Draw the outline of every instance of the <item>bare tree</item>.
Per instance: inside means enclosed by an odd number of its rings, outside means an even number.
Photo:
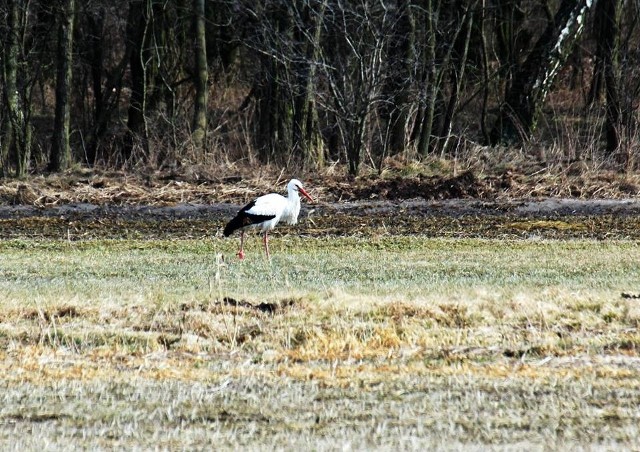
[[[527,138],[535,128],[539,112],[552,86],[554,80],[583,31],[586,15],[591,5],[591,0],[562,0],[557,11],[526,58],[517,68],[507,92],[497,120],[493,127],[491,134],[491,143],[518,143]]]
[[[597,100],[603,86],[605,93],[605,112],[604,133],[606,145],[605,150],[608,155],[614,154],[620,148],[620,135],[622,123],[620,91],[619,87],[620,71],[620,27],[622,8],[622,0],[599,0],[596,5],[594,13],[594,33],[596,40],[595,62],[591,87],[587,102],[590,106]]]
[[[129,57],[129,64],[131,80],[131,94],[129,103],[127,125],[128,132],[123,151],[123,163],[128,161],[132,158],[134,148],[139,145],[147,157],[149,153],[149,136],[146,112],[148,98],[147,83],[148,79],[147,68],[147,63],[150,59],[148,41],[148,35],[150,23],[151,7],[151,0],[129,0],[129,14],[127,26],[127,53]]]
[[[194,144],[197,149],[202,149],[205,143],[207,130],[207,106],[208,76],[206,46],[205,5],[205,0],[193,0],[195,39],[195,84],[196,90],[194,108],[194,114],[192,136]]]
[[[322,106],[331,111],[332,116],[336,121],[336,133],[345,152],[349,173],[357,174],[362,160],[368,129],[372,115],[384,100],[383,94],[387,43],[393,18],[384,2],[362,2],[358,4],[349,4],[338,1],[332,5],[332,11],[327,16],[328,39],[323,42],[320,65],[327,88],[326,94],[321,98]]]
[[[449,82],[449,99],[446,101],[441,120],[441,126],[439,131],[437,145],[434,151],[437,152],[445,150],[452,134],[454,116],[458,107],[463,84],[465,80],[465,75],[470,42],[477,1],[461,1],[454,12],[455,21],[458,25],[452,38],[451,47],[452,53],[450,58],[452,67],[448,68]]]
[[[292,126],[293,116],[291,84],[291,63],[293,59],[292,42],[291,38],[293,27],[292,11],[287,2],[277,0],[261,3],[251,2],[244,7],[245,21],[249,24],[247,32],[246,44],[258,63],[252,75],[252,87],[249,97],[254,101],[253,132],[253,143],[263,161],[271,160],[284,153],[287,154],[292,148]]]
[[[404,152],[408,143],[407,131],[412,104],[412,96],[415,80],[414,73],[416,48],[416,28],[414,7],[416,6],[413,1],[398,0],[394,2],[390,2],[389,7],[393,16],[392,20],[391,35],[388,40],[387,56],[384,70],[386,74],[383,92],[384,101],[381,105],[380,114],[382,120],[383,149],[380,156],[381,160],[387,155]]]
[[[262,161],[312,168],[324,166],[326,159],[344,163],[351,174],[358,174],[363,164],[382,169],[386,156],[400,155],[421,158],[450,153],[461,140],[517,144],[533,135],[539,116],[550,117],[543,108],[552,89],[577,90],[576,85],[553,84],[575,45],[596,53],[590,114],[586,128],[602,120],[604,153],[630,158],[638,123],[634,115],[640,83],[637,47],[638,5],[617,0],[598,1],[591,35],[582,36],[591,0],[526,1],[508,0],[264,0],[178,0],[174,2],[127,0],[125,9],[106,0],[79,3],[75,0],[6,0],[0,3],[1,58],[0,161],[4,174],[24,175],[31,169],[62,170],[84,151],[85,163],[113,165],[142,162],[161,166],[166,162],[201,162],[209,154],[181,144],[190,136],[195,147],[203,149],[213,136],[233,155],[246,155],[245,151],[232,152],[249,141]],[[578,64],[589,70],[590,59],[582,58]],[[211,81],[216,84],[215,99],[207,88]],[[55,130],[53,144],[48,153],[52,122]],[[56,85],[56,104],[47,90]]]
[[[424,156],[444,149],[451,132],[463,83],[476,1],[423,0],[416,22],[422,24],[418,32],[422,41],[416,56],[416,74],[415,81],[418,94],[415,105],[416,115],[414,127],[411,137],[420,155]]]
[[[79,12],[76,23],[77,34],[84,38],[76,41],[74,45],[78,52],[76,59],[78,71],[75,77],[79,90],[75,90],[82,101],[84,115],[79,115],[78,120],[80,131],[84,138],[85,163],[92,167],[99,159],[104,157],[103,150],[106,142],[108,146],[114,146],[113,141],[106,140],[108,135],[113,136],[112,119],[120,104],[125,75],[130,59],[131,46],[124,46],[125,42],[116,38],[126,33],[127,10],[122,11],[110,5],[108,0],[78,6]]]
[[[293,116],[293,134],[292,141],[294,154],[298,159],[307,164],[319,167],[324,166],[324,154],[316,100],[317,82],[317,63],[320,53],[320,45],[324,21],[324,17],[328,0],[313,4],[306,2],[299,7],[293,3],[295,7],[293,37],[297,57],[294,63]]]
[[[597,3],[602,3],[604,28],[609,31],[602,35],[603,41],[605,47],[604,72],[606,99],[605,133],[606,141],[606,153],[610,155],[616,152],[620,146],[621,108],[619,94],[619,85],[620,33],[620,22],[622,9],[621,0],[601,0]]]
[[[246,47],[259,63],[253,75],[252,88],[249,98],[254,104],[253,124],[255,133],[253,142],[263,160],[277,160],[303,164],[322,165],[324,157],[319,129],[318,111],[316,102],[317,86],[317,59],[320,52],[320,42],[327,0],[300,0],[293,2],[276,0],[258,4],[248,1],[243,10],[247,27]]]

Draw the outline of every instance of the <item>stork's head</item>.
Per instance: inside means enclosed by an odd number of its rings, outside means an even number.
[[[302,183],[298,180],[297,179],[293,179],[288,183],[287,188],[289,193],[294,192],[299,193],[306,197],[309,201],[313,202],[313,200],[309,194],[307,193],[303,187]]]

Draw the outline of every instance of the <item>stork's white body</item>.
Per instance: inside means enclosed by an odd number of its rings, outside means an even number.
[[[279,194],[273,193],[262,196],[256,199],[253,206],[246,211],[247,214],[261,216],[273,216],[273,218],[262,222],[248,225],[246,228],[254,228],[259,229],[263,233],[274,229],[276,225],[282,221],[288,224],[293,225],[297,223],[298,218],[301,206],[299,196],[297,190],[289,191],[288,198]]]
[[[304,189],[301,182],[294,178],[288,183],[287,188],[288,193],[287,197],[274,193],[269,194],[259,197],[241,209],[238,213],[226,226],[224,230],[224,235],[228,236],[236,230],[241,230],[241,240],[240,249],[238,255],[240,259],[244,259],[244,254],[243,247],[245,230],[251,228],[259,229],[264,235],[264,241],[265,251],[268,258],[270,257],[268,245],[268,232],[274,229],[277,224],[281,221],[292,225],[297,223],[300,210],[300,192],[311,201],[314,201]]]

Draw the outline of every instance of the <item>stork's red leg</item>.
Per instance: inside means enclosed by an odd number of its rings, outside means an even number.
[[[263,239],[265,251],[267,257],[270,261],[270,256],[268,242],[268,232],[265,232]]]
[[[240,240],[240,248],[237,254],[237,255],[240,260],[244,259],[245,256],[243,248],[244,240],[244,231],[241,231]]]

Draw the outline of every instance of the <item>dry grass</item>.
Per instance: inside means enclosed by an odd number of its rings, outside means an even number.
[[[470,146],[460,154],[449,159],[427,158],[421,161],[407,160],[398,157],[386,159],[380,168],[364,168],[360,177],[354,178],[345,173],[345,168],[335,165],[312,171],[292,170],[254,163],[238,164],[192,165],[166,170],[145,167],[130,171],[107,171],[76,168],[65,173],[33,177],[26,180],[7,180],[0,187],[0,204],[17,204],[49,207],[73,203],[89,203],[99,205],[140,205],[155,206],[182,203],[208,204],[215,202],[245,203],[259,193],[282,191],[289,177],[298,177],[308,184],[313,195],[322,202],[356,199],[402,199],[420,197],[431,199],[470,197],[486,199],[503,199],[541,197],[600,198],[628,198],[640,195],[640,175],[632,171],[621,171],[614,165],[591,159],[569,159],[559,150],[506,149],[499,152],[478,146]]]
[[[640,280],[636,241],[525,241],[433,239],[417,237],[382,237],[373,242],[361,238],[301,239],[286,236],[273,241],[271,266],[261,257],[258,240],[249,242],[247,262],[221,259],[233,255],[235,242],[216,240],[102,240],[80,242],[17,240],[1,242],[0,367],[4,390],[0,412],[0,443],[5,448],[207,448],[213,443],[222,448],[402,449],[511,447],[520,448],[632,447],[638,434],[640,306],[635,298]]]

